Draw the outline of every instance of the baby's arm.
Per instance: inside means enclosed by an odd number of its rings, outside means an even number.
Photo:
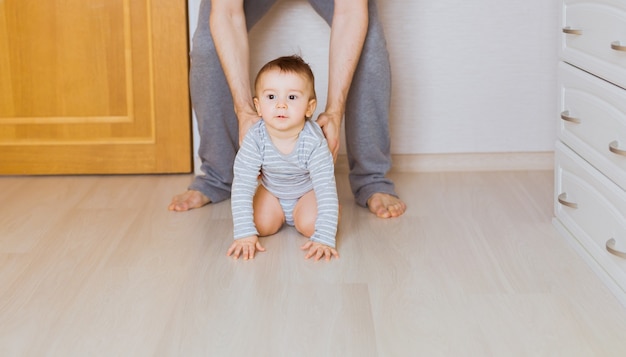
[[[331,154],[325,141],[315,148],[310,157],[309,168],[317,203],[317,216],[315,226],[315,231],[310,240],[327,247],[336,248],[336,237],[338,221],[338,198],[334,173],[334,165]]]
[[[323,258],[327,261],[330,261],[332,257],[339,258],[339,254],[335,247],[336,243],[336,236],[338,220],[338,202],[335,179],[334,178],[334,165],[332,156],[325,141],[321,141],[317,147],[313,149],[309,158],[308,166],[316,198],[317,208],[317,216],[315,224],[315,230],[309,241],[304,244],[300,249],[308,251],[304,259],[314,258],[316,262]]]
[[[262,161],[258,146],[253,137],[256,126],[248,132],[239,151],[236,156],[234,164],[234,175],[232,187],[231,201],[231,205],[233,220],[233,230],[235,240],[231,245],[227,252],[227,256],[233,256],[236,260],[242,253],[245,260],[254,258],[255,251],[265,251],[258,240],[258,233],[254,224],[253,209],[253,200],[258,184],[258,177]]]

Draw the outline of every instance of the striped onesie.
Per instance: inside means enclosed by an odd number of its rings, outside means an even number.
[[[253,220],[253,198],[257,188],[259,173],[261,173],[261,184],[280,201],[283,207],[291,202],[291,209],[297,200],[309,191],[314,190],[316,198],[318,213],[315,225],[315,231],[311,240],[334,248],[338,219],[338,202],[334,171],[333,159],[322,131],[317,123],[307,120],[292,152],[288,154],[280,153],[272,143],[262,118],[251,127],[244,139],[235,159],[231,199],[234,228],[234,238],[239,239],[258,234]]]

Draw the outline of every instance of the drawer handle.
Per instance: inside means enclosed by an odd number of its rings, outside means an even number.
[[[561,119],[565,121],[577,124],[580,124],[581,122],[582,121],[578,118],[573,117],[569,116],[569,111],[565,111],[561,113]]]
[[[626,156],[626,150],[620,149],[618,148],[619,144],[618,141],[612,141],[609,145],[609,150],[617,155]]]
[[[626,252],[623,252],[614,248],[616,242],[615,239],[611,238],[606,243],[606,250],[610,253],[616,256],[626,259]]]
[[[557,198],[559,203],[565,206],[572,208],[577,209],[578,207],[577,203],[570,202],[566,200],[567,198],[567,194],[565,193],[561,193]]]
[[[568,26],[562,29],[563,33],[567,34],[576,35],[582,35],[582,31],[583,30],[579,29],[572,28]]]
[[[625,51],[626,53],[626,45],[621,45],[623,44],[619,41],[615,41],[611,43],[611,47],[613,50],[620,51]]]

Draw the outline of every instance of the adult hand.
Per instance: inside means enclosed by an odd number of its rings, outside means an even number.
[[[338,251],[334,248],[317,242],[309,241],[300,248],[303,250],[308,250],[308,252],[304,259],[308,259],[314,257],[315,261],[318,261],[323,258],[327,261],[330,261],[332,257],[339,258]]]
[[[260,243],[257,236],[251,236],[246,238],[236,239],[231,245],[227,252],[227,257],[232,255],[234,259],[238,259],[241,254],[243,260],[254,259],[255,251],[257,250],[261,252],[265,251],[265,249]]]
[[[334,161],[336,161],[339,149],[340,143],[340,136],[341,122],[343,115],[340,113],[322,112],[319,116],[316,122],[322,129],[325,136],[331,153]]]
[[[239,126],[239,145],[241,145],[246,134],[250,128],[253,124],[260,120],[260,118],[255,110],[246,110],[237,113],[237,115]]]

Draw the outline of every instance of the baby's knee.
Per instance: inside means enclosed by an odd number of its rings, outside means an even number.
[[[255,217],[255,224],[256,228],[259,233],[259,236],[267,236],[272,235],[278,232],[283,225],[284,221],[279,215],[271,216],[266,215],[265,217]]]
[[[294,222],[296,230],[309,239],[313,235],[315,231],[315,227],[316,215],[308,214],[300,215],[296,218],[294,216]]]
[[[301,197],[293,211],[294,224],[296,229],[305,236],[310,238],[315,233],[315,225],[317,218],[317,206],[316,197],[313,191],[310,192]]]

